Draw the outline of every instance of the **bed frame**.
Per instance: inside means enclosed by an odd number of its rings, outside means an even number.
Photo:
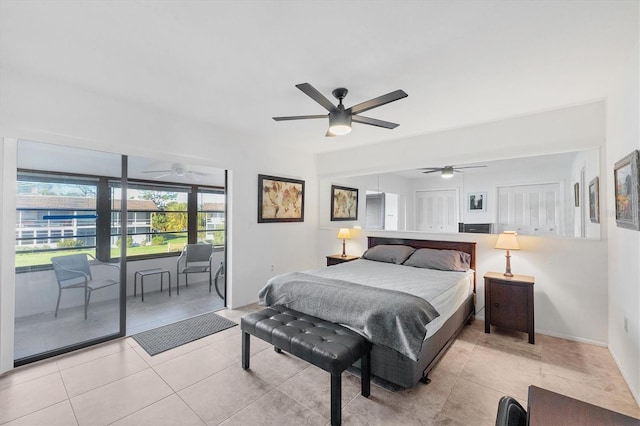
[[[444,322],[441,328],[424,342],[420,355],[417,361],[412,360],[396,351],[385,346],[373,345],[371,360],[371,373],[375,376],[404,388],[412,388],[420,381],[426,384],[430,382],[428,375],[453,342],[466,323],[470,322],[475,313],[474,303],[476,288],[476,276],[474,271],[473,293],[466,299],[452,316]],[[398,244],[411,246],[417,248],[447,249],[461,251],[471,255],[471,267],[475,272],[476,266],[476,242],[442,241],[379,237],[368,237],[368,248],[383,244]]]

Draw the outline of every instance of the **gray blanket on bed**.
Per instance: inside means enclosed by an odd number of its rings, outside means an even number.
[[[299,272],[294,272],[277,276],[271,279],[259,293],[260,303],[266,305],[279,305],[333,322],[345,325],[364,336],[371,342],[389,347],[414,360],[418,358],[426,333],[426,325],[440,314],[425,300],[416,296],[393,290],[376,288],[341,280],[320,277]]]

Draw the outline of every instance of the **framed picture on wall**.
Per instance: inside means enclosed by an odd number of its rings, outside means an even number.
[[[467,212],[486,212],[487,208],[487,192],[474,192],[467,194]]]
[[[599,214],[599,178],[595,177],[589,184],[589,211],[590,221],[593,223],[600,223]]]
[[[614,168],[615,211],[616,224],[619,227],[636,230],[640,230],[640,205],[639,161],[639,151],[636,150],[615,163]]]
[[[357,220],[358,216],[358,189],[332,185],[331,188],[331,221],[338,221]]]
[[[304,188],[305,182],[301,180],[291,179],[265,175],[258,175],[258,223],[287,222],[304,222]]]

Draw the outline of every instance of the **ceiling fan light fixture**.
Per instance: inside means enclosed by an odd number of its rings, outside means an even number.
[[[332,134],[338,136],[345,135],[351,132],[352,116],[349,112],[342,110],[337,110],[329,113],[329,119],[330,125],[328,130]]]
[[[453,168],[444,168],[441,173],[442,178],[444,178],[448,179],[453,177],[454,176],[454,172]]]

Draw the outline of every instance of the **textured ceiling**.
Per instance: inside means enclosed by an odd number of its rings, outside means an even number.
[[[581,103],[605,98],[611,80],[638,39],[638,1],[339,1],[25,1],[3,0],[0,4],[0,66],[74,83],[88,89],[206,121],[245,134],[256,143],[282,144],[313,152],[342,149]],[[410,94],[407,98],[367,112],[367,116],[400,123],[398,129],[390,130],[355,124],[351,135],[325,139],[326,121],[275,122],[270,117],[281,115],[324,114],[325,110],[293,86],[308,81],[329,98],[332,90],[342,85],[350,90],[344,104],[349,106],[400,88]]]

